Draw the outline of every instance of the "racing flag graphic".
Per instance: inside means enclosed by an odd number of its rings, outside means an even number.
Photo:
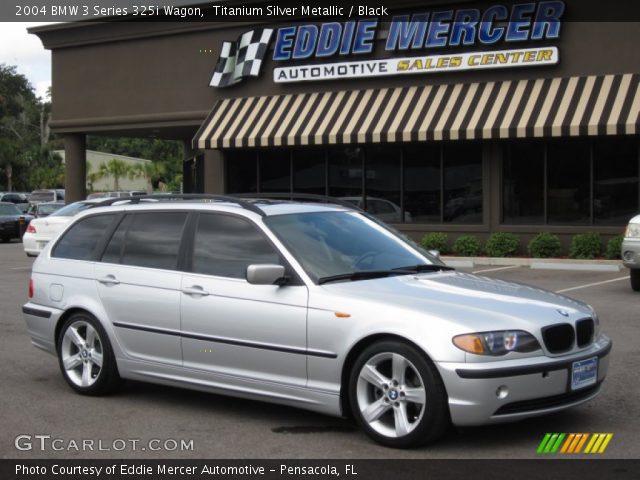
[[[581,453],[590,454],[602,454],[606,449],[613,436],[613,433],[571,433],[567,434],[563,433],[547,433],[542,440],[537,449],[537,454],[577,454]]]
[[[245,77],[256,77],[260,74],[261,65],[268,48],[269,43],[274,29],[258,29],[246,32],[240,36],[236,42],[224,42],[224,43],[209,86],[220,88],[230,86],[239,82]]]

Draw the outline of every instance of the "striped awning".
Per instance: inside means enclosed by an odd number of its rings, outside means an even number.
[[[203,149],[400,142],[472,139],[529,138],[571,136],[635,134],[639,132],[640,94],[640,74],[619,74],[610,75],[495,82],[420,86],[223,99],[217,102],[194,139],[194,146]]]

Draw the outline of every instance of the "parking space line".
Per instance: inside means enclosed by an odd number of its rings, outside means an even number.
[[[619,281],[623,280],[627,280],[631,277],[629,276],[624,276],[626,277],[622,277],[599,282],[592,283],[574,287],[569,288],[560,290],[558,290],[554,293],[562,293],[575,290],[592,287]]]
[[[519,268],[521,266],[517,265],[510,265],[512,266],[507,266],[495,268],[486,269],[474,271],[472,272],[473,274],[480,273],[490,272],[506,270],[511,269]]]

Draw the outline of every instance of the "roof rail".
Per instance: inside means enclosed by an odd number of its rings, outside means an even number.
[[[341,206],[353,210],[364,212],[364,210],[350,202],[333,197],[324,195],[301,193],[292,193],[288,192],[278,193],[270,192],[268,193],[252,193],[234,194],[235,197],[242,198],[248,198],[256,200],[266,199],[295,200],[306,200],[321,203],[329,203]]]
[[[150,201],[156,201],[160,202],[164,201],[181,200],[208,200],[232,203],[236,204],[245,209],[253,212],[261,216],[266,216],[265,212],[253,203],[234,196],[206,194],[151,194],[145,195],[127,197],[113,198],[94,204],[93,208],[112,205],[118,203],[134,205]]]

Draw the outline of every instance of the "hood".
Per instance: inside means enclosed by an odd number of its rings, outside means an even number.
[[[561,295],[535,287],[454,271],[444,271],[360,281],[336,283],[323,286],[331,295],[349,301],[360,301],[386,309],[393,307],[447,320],[467,331],[486,331],[504,329],[521,329],[529,331],[539,330],[542,326],[573,321],[594,314],[588,305]]]

